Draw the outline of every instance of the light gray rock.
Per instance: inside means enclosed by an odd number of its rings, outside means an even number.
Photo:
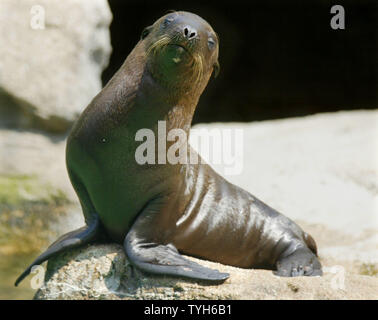
[[[66,135],[57,135],[32,131],[4,129],[0,129],[0,176],[23,176],[34,177],[43,184],[49,185],[57,190],[61,190],[70,201],[77,201],[76,195],[69,180],[65,163],[65,155]]]
[[[232,276],[222,284],[215,285],[165,276],[154,276],[145,274],[130,265],[121,246],[113,244],[111,245],[96,245],[74,250],[68,253],[62,254],[48,263],[45,283],[36,293],[34,298],[42,300],[63,299],[87,300],[92,299],[168,299],[282,299],[378,299],[378,278],[346,273],[340,278],[331,273],[327,273],[322,277],[283,278],[274,276],[271,271],[261,270],[241,269],[187,257],[208,267],[219,269],[222,272],[228,272]]]
[[[7,126],[36,127],[54,131],[65,131],[98,92],[101,88],[101,73],[107,64],[111,50],[109,28],[112,16],[106,0],[1,0],[0,6],[0,125]]]

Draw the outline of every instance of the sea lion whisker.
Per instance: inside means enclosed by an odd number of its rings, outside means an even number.
[[[193,81],[195,86],[198,86],[200,83],[203,76],[203,58],[201,54],[195,54],[193,57],[193,64],[192,62],[193,70]]]
[[[161,49],[162,48],[167,45],[171,42],[171,38],[168,36],[164,36],[154,42],[147,48],[146,53],[147,56],[151,55],[156,55]]]

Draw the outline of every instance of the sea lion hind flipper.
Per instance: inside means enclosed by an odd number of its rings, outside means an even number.
[[[205,280],[215,282],[222,282],[229,277],[229,273],[222,273],[217,270],[208,268],[187,259],[180,255],[176,249],[171,245],[162,245],[150,243],[141,243],[126,237],[124,245],[127,255],[132,264],[142,270],[150,273],[183,277],[199,280]]]
[[[321,265],[316,255],[308,248],[300,248],[289,255],[280,259],[277,263],[277,271],[274,272],[275,275],[285,277],[310,276],[322,276],[322,270]]]
[[[50,245],[46,251],[42,253],[39,257],[34,260],[32,264],[18,277],[15,283],[16,287],[25,277],[29,275],[31,271],[33,266],[38,265],[42,263],[50,258],[55,255],[68,249],[74,248],[88,243],[96,239],[99,234],[100,226],[100,222],[99,218],[96,214],[93,219],[91,224],[78,229],[63,235]]]

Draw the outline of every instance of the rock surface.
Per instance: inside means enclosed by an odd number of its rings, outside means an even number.
[[[130,265],[121,246],[113,244],[114,245],[96,245],[72,251],[61,255],[49,263],[46,276],[50,280],[35,294],[35,299],[378,299],[378,278],[346,273],[344,275],[328,273],[321,277],[282,278],[274,276],[271,271],[241,269],[187,257],[206,266],[230,273],[231,277],[222,284],[213,285],[203,282],[190,281],[177,278],[146,275]]]
[[[83,224],[83,217],[75,195],[66,172],[64,155],[65,145],[65,136],[57,136],[38,132],[4,129],[0,129],[0,299],[31,299],[35,292],[27,282],[21,284],[18,288],[14,287],[14,281],[29,263],[49,244],[56,240],[59,235],[72,230]]]
[[[322,114],[307,117],[245,124],[215,124],[196,126],[194,128],[240,128],[244,130],[244,147],[237,159],[243,159],[243,174],[226,177],[232,182],[241,186],[297,222],[316,239],[325,273],[323,277],[277,278],[270,271],[240,269],[204,261],[200,263],[231,274],[231,278],[221,285],[214,286],[178,279],[146,275],[136,269],[132,272],[120,246],[111,244],[92,246],[70,252],[49,261],[46,282],[36,295],[37,299],[173,299],[209,298],[214,299],[378,299],[378,204],[377,180],[378,172],[378,111],[356,111]],[[219,172],[224,173],[224,166],[213,164]]]
[[[91,100],[101,89],[101,73],[107,64],[111,50],[109,28],[112,16],[106,0],[18,0],[1,0],[0,8],[0,125],[10,127],[36,127],[54,131],[65,131],[72,123]]]
[[[65,165],[65,157],[66,135],[56,135],[34,131],[3,129],[0,128],[0,176],[32,176],[38,178],[39,181],[61,191],[72,201],[77,201],[77,199],[69,179]]]

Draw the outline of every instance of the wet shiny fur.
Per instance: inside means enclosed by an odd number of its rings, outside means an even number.
[[[197,103],[211,76],[219,70],[218,56],[219,39],[209,24],[197,15],[185,12],[173,12],[164,16],[142,32],[142,37],[122,66],[105,87],[93,100],[80,117],[73,128],[67,143],[67,167],[71,181],[80,200],[87,225],[59,239],[31,264],[19,278],[16,285],[29,273],[33,265],[41,263],[59,252],[107,237],[111,241],[123,243],[128,258],[137,267],[147,272],[214,281],[222,281],[228,278],[228,274],[206,268],[183,257],[181,253],[244,268],[271,268],[279,276],[321,275],[321,266],[316,255],[315,241],[297,225],[247,192],[228,182],[202,161],[198,164],[154,164],[138,165],[135,160],[135,152],[140,143],[134,139],[138,129],[148,128],[154,131],[156,138],[158,121],[166,120],[168,130],[181,127],[188,135]],[[167,149],[173,143],[167,141]]]

